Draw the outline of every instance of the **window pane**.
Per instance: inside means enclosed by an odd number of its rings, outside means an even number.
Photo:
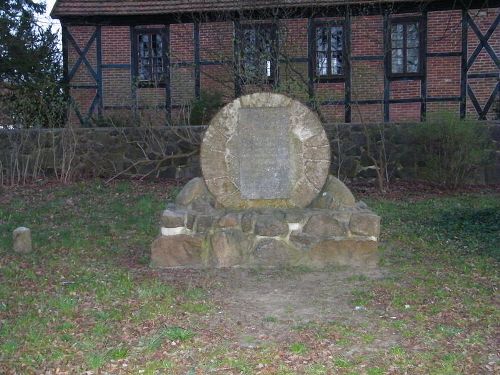
[[[273,73],[272,69],[273,53],[273,36],[272,29],[268,27],[256,26],[257,27],[243,29],[242,48],[242,62],[244,74],[243,79],[249,82],[266,80],[271,77]]]
[[[331,30],[331,45],[332,51],[341,51],[343,47],[343,32],[342,27],[332,27]]]
[[[394,40],[403,40],[403,24],[393,24],[391,27],[391,39]]]
[[[256,53],[255,34],[255,29],[249,29],[247,28],[243,30],[242,47],[243,69],[244,67],[245,76],[252,75],[255,69],[255,57]]]
[[[139,50],[140,56],[145,58],[150,56],[149,55],[150,51],[149,50],[149,35],[147,34],[143,34],[139,35]]]
[[[152,39],[152,56],[157,57],[161,57],[162,53],[162,44],[161,35],[159,34],[153,34],[151,35]]]
[[[316,29],[316,35],[317,51],[322,51],[326,52],[328,48],[328,28],[326,27],[319,27],[317,28]]]
[[[324,76],[328,75],[327,58],[327,53],[325,52],[317,52],[317,74],[320,76]]]
[[[419,71],[419,49],[417,48],[409,48],[407,51],[407,72],[412,72],[414,73]]]
[[[138,75],[140,80],[151,80],[151,69],[149,57],[150,57],[150,39],[149,34],[141,34],[138,36],[139,44],[139,60]]]
[[[342,58],[342,54],[337,52],[333,52],[331,56],[331,74],[335,75],[339,75],[343,74],[343,70],[342,67],[343,63]]]
[[[259,52],[264,56],[271,56],[272,47],[272,43],[270,30],[266,29],[260,29],[258,30],[257,39],[257,47]]]
[[[393,49],[392,52],[392,73],[403,73],[403,50],[401,49]]]
[[[408,48],[418,47],[419,45],[419,37],[418,24],[416,23],[412,23],[407,25],[407,44]]]
[[[394,49],[399,48],[403,48],[403,39],[399,40],[397,40],[391,39],[391,47]]]
[[[138,50],[139,54],[138,65],[138,78],[142,81],[161,81],[163,77],[163,60],[162,55],[163,55],[161,34],[157,33],[149,33],[147,34],[139,34],[138,39]]]
[[[256,30],[257,49],[257,53],[256,58],[259,66],[257,74],[259,75],[255,78],[259,79],[271,77],[272,73],[271,69],[272,51],[272,43],[271,30],[268,28],[260,28]]]
[[[255,45],[255,29],[251,29],[247,28],[243,30],[243,43],[248,46],[249,45]]]
[[[149,59],[140,59],[139,62],[139,79],[142,80],[150,80],[151,78],[151,74],[149,62]]]

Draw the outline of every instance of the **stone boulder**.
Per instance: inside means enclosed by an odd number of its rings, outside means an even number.
[[[160,236],[153,242],[151,250],[151,266],[157,268],[169,268],[180,267],[197,268],[202,267],[203,263],[202,256],[202,237],[190,235],[180,234],[181,235],[165,236]]]
[[[225,229],[215,232],[211,238],[211,246],[214,257],[213,260],[217,267],[222,268],[243,265],[251,243],[246,235],[241,230],[232,228],[230,229]]]
[[[330,209],[336,210],[341,208],[354,207],[356,203],[355,198],[347,186],[342,181],[331,175],[329,175],[325,184],[321,192],[312,203],[311,207],[315,208]]]
[[[196,177],[188,182],[180,192],[176,198],[175,203],[176,206],[194,210],[208,212],[213,211],[215,204],[215,200],[213,196],[209,191],[203,179],[199,177]]]

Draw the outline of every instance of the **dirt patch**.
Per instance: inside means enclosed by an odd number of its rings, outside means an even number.
[[[294,342],[307,342],[311,346],[314,341],[319,342],[324,339],[334,345],[336,341],[341,341],[347,337],[352,338],[349,350],[344,355],[373,353],[395,345],[399,338],[394,331],[379,324],[386,318],[384,312],[356,304],[355,293],[362,293],[373,281],[385,278],[385,271],[378,269],[368,270],[344,267],[322,271],[306,271],[299,269],[261,270],[234,269],[211,271],[165,271],[160,275],[169,283],[174,283],[181,287],[199,286],[208,291],[210,299],[216,306],[216,311],[204,319],[211,331],[223,330],[232,334],[232,340],[235,346],[248,349],[257,348],[272,344],[283,348]],[[375,333],[376,339],[368,343],[360,341],[358,346],[355,342],[366,332]]]

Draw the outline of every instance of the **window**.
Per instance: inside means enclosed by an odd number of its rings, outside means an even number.
[[[417,74],[421,72],[421,23],[417,20],[412,20],[400,21],[396,20],[391,23],[390,31],[391,63],[391,73],[396,75],[401,74]]]
[[[342,76],[344,72],[343,68],[344,62],[343,50],[344,48],[344,38],[343,27],[339,25],[326,24],[317,26],[315,30],[316,32],[316,73],[319,78],[328,77]]]
[[[276,27],[273,25],[266,25],[261,24],[253,25],[243,26],[242,30],[241,47],[241,56],[242,80],[247,83],[251,83],[268,82],[274,80],[276,75],[276,54],[277,48]]]
[[[157,85],[164,82],[163,49],[162,36],[160,32],[141,31],[137,33],[138,52],[137,71],[137,76],[139,83],[143,83]]]

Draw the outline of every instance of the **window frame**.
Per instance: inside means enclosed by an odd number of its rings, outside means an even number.
[[[347,52],[346,50],[347,44],[345,28],[345,24],[343,20],[326,20],[322,21],[314,21],[313,28],[313,40],[310,42],[313,43],[313,52],[312,61],[314,74],[314,78],[315,82],[322,82],[326,83],[333,82],[341,82],[345,81],[345,77],[347,64]],[[317,29],[320,27],[341,27],[343,35],[342,42],[343,42],[342,49],[342,55],[343,61],[342,70],[342,74],[336,74],[318,75],[318,66],[317,55],[318,51],[317,46]],[[326,66],[331,66],[331,53],[328,54],[329,58]],[[331,42],[328,48],[331,49]],[[331,73],[331,69],[327,71]]]
[[[275,23],[245,23],[240,25],[238,41],[239,53],[238,52],[239,60],[239,69],[240,73],[239,79],[242,84],[275,84],[278,80],[279,73],[278,72],[278,54],[279,48],[278,25]],[[271,37],[270,43],[271,49],[271,57],[270,61],[271,65],[270,69],[272,74],[268,77],[266,74],[266,79],[251,81],[245,81],[243,78],[245,75],[244,41],[243,38],[245,30],[258,30],[261,29],[268,29]]]
[[[388,43],[387,44],[387,66],[386,68],[388,77],[395,78],[410,78],[412,77],[419,78],[424,76],[424,63],[426,46],[425,45],[425,33],[424,26],[425,28],[424,18],[421,16],[411,16],[407,17],[398,17],[389,19],[387,34]],[[415,22],[418,26],[418,38],[419,42],[418,49],[418,67],[417,72],[407,72],[407,53],[408,49],[407,44],[407,25],[411,24]],[[392,45],[392,25],[403,24],[403,72],[395,73],[393,72],[392,53],[393,50]]]
[[[168,68],[166,65],[168,62],[167,54],[168,42],[166,37],[167,33],[166,28],[152,27],[153,28],[143,27],[141,28],[134,28],[132,41],[133,45],[132,48],[134,60],[133,61],[133,69],[135,82],[139,88],[162,88],[166,87],[167,81]],[[154,80],[140,80],[139,76],[140,56],[139,35],[149,34],[150,35],[156,34],[160,35],[162,43],[162,49],[161,54],[163,70],[162,73],[162,79],[158,81]]]

